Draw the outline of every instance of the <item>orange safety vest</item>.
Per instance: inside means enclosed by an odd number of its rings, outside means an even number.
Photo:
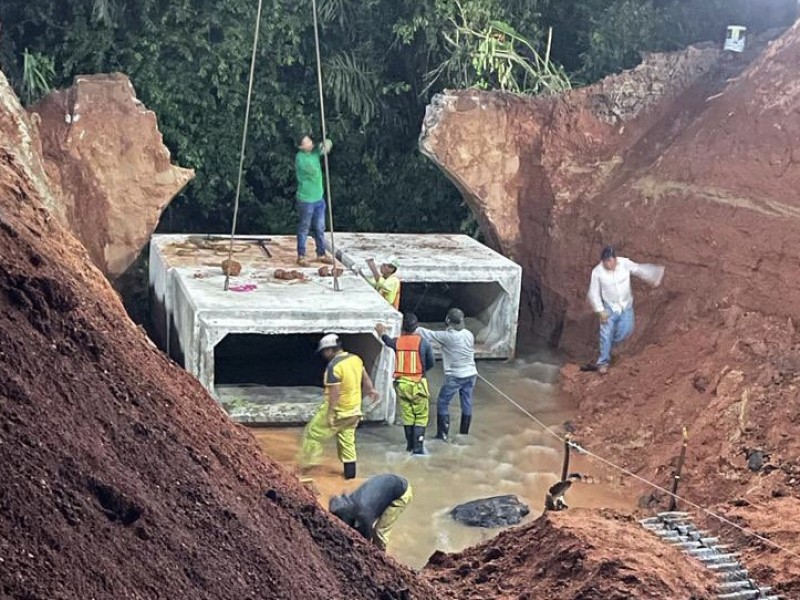
[[[417,334],[409,334],[398,337],[396,344],[396,367],[394,376],[395,380],[401,377],[415,381],[420,381],[424,373],[420,351],[422,338]]]

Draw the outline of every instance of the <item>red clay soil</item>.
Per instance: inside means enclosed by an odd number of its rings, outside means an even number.
[[[706,523],[710,530],[736,546],[752,577],[756,579],[760,585],[769,585],[784,598],[791,599],[800,598],[800,560],[773,547],[768,543],[744,534],[733,526],[722,524],[717,520],[709,518]],[[734,506],[730,504],[717,507],[716,511],[735,524],[746,528],[795,553],[800,555],[800,501],[796,498],[773,498],[760,500],[750,503],[736,502],[740,506]]]
[[[672,600],[679,598],[698,600],[716,597],[713,577],[700,564],[661,542],[632,519],[609,510],[600,512],[572,509],[564,513],[548,513],[531,524],[501,533],[496,538],[457,554],[434,553],[423,573],[435,584],[454,591],[459,600],[481,600],[489,598],[500,600],[628,600],[635,598]]]
[[[0,598],[34,600],[117,599],[285,599],[394,598],[405,588],[415,600],[437,597],[430,586],[327,516],[304,487],[275,464],[264,460],[249,432],[233,424],[193,378],[157,351],[127,317],[120,302],[81,246],[37,203],[36,194],[14,156],[0,143],[0,461]]]
[[[429,109],[420,145],[465,193],[491,243],[524,266],[523,292],[535,330],[577,362],[594,361],[597,355],[597,321],[585,299],[591,271],[604,244],[615,243],[621,256],[666,265],[665,281],[656,291],[635,284],[637,330],[606,377],[579,372],[575,364],[563,370],[563,385],[579,405],[575,432],[579,443],[666,487],[681,445],[681,428],[687,425],[691,439],[680,491],[693,501],[707,506],[729,501],[757,503],[776,515],[775,524],[798,516],[771,497],[797,497],[800,490],[800,399],[800,162],[796,154],[800,144],[800,22],[774,40],[750,45],[750,56],[733,57],[708,47],[649,57],[641,67],[560,96],[530,99],[501,94],[459,90],[438,98]],[[664,507],[664,498],[641,487],[642,507]],[[747,455],[762,450],[767,460],[756,472],[748,468]]]
[[[796,433],[800,420],[797,403],[800,386],[800,337],[789,320],[746,312],[736,306],[719,311],[714,319],[688,324],[685,329],[632,355],[623,352],[607,376],[579,372],[575,365],[562,369],[563,388],[579,400],[577,434],[584,445],[628,466],[637,473],[664,486],[668,484],[680,449],[683,426],[689,429],[689,442],[680,491],[696,502],[711,504],[736,498],[767,494],[796,495],[800,490],[800,439]],[[748,455],[757,449],[765,454],[764,464],[757,472],[748,468]]]

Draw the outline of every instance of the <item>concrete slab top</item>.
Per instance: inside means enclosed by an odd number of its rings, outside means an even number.
[[[453,234],[405,234],[383,233],[337,233],[335,237],[337,255],[349,267],[353,266],[365,268],[367,258],[374,258],[378,264],[392,256],[397,258],[400,266],[398,272],[402,281],[443,281],[454,280],[493,281],[500,275],[513,273],[517,277],[522,267],[467,235]]]
[[[237,313],[274,313],[304,315],[357,312],[365,317],[372,315],[377,319],[383,318],[391,307],[361,278],[347,271],[339,279],[340,291],[335,291],[333,278],[319,276],[318,269],[323,265],[312,261],[313,267],[301,268],[296,265],[296,242],[294,236],[242,236],[235,239],[233,259],[242,265],[241,274],[230,278],[229,292],[224,290],[225,276],[220,265],[227,258],[229,242],[221,236],[153,235],[152,242],[165,266],[173,270],[195,311],[218,311],[232,317]],[[306,279],[288,281],[275,278],[276,269],[293,270],[302,273]],[[258,240],[265,240],[271,257],[258,244]]]

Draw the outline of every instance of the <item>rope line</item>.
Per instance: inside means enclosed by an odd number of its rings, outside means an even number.
[[[569,440],[535,416],[479,373],[477,377],[498,394],[522,412],[548,433],[563,443],[567,443],[579,452],[645,484],[715,519],[740,531],[746,535],[759,540],[776,549],[784,552],[800,560],[800,554],[773,541],[748,528],[744,527],[705,507],[676,494],[665,488],[634,473],[627,469],[608,460]]]
[[[316,57],[318,86],[322,134],[323,154],[323,161],[325,173],[326,193],[328,209],[328,216],[331,244],[331,252],[333,259],[333,282],[335,291],[340,291],[339,278],[336,269],[336,256],[332,202],[328,153],[326,149],[327,133],[324,104],[323,84],[317,9],[316,0],[312,0],[313,19]]]
[[[225,271],[224,291],[228,291],[230,279],[230,268],[233,252],[233,247],[237,223],[246,147],[254,79],[258,41],[263,4],[263,0],[259,0],[258,5],[254,36],[249,76],[248,90],[242,137],[238,175],[231,231],[230,242],[228,252],[228,267]]]

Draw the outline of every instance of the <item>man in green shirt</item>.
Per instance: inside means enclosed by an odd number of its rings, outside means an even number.
[[[299,217],[298,222],[297,242],[298,258],[297,263],[301,266],[308,266],[310,262],[306,258],[306,244],[309,231],[313,231],[316,248],[317,261],[331,265],[334,261],[326,255],[324,234],[325,230],[325,214],[326,208],[323,185],[323,176],[320,161],[321,157],[329,152],[332,147],[332,142],[326,139],[323,144],[315,145],[310,135],[303,134],[298,140],[298,150],[295,160],[297,187],[296,197]]]

